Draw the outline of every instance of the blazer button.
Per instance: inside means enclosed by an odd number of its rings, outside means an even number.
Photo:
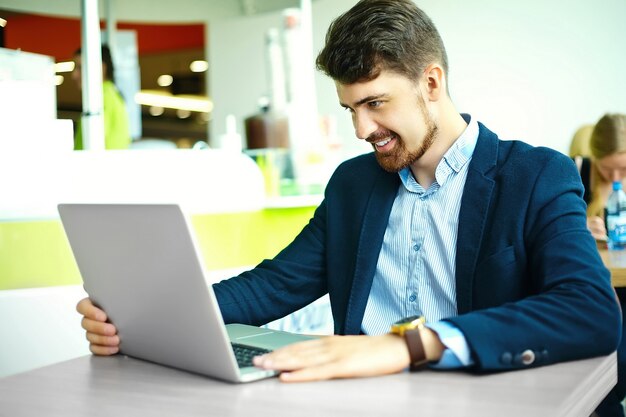
[[[512,362],[513,358],[511,353],[510,352],[506,352],[502,354],[500,360],[502,364],[506,365],[510,365]]]
[[[522,364],[527,365],[531,365],[535,360],[535,354],[532,350],[528,349],[528,350],[523,351],[521,355],[521,360]]]

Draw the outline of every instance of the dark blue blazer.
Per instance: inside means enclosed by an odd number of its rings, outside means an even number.
[[[523,367],[522,352],[533,352],[532,366],[607,354],[615,350],[620,339],[621,317],[610,282],[610,277],[598,254],[595,242],[587,229],[583,188],[575,165],[567,156],[546,148],[536,148],[519,141],[502,141],[480,123],[480,131],[476,147],[470,163],[459,216],[456,264],[456,288],[458,316],[446,319],[464,332],[478,370],[503,370]],[[359,334],[387,223],[400,182],[397,174],[383,171],[371,153],[344,162],[337,169],[328,183],[323,201],[308,224],[292,243],[271,260],[265,260],[251,271],[213,286],[225,321],[260,325],[286,315],[329,293],[336,334]]]

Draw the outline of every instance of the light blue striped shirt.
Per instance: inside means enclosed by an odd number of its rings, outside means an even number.
[[[471,362],[469,349],[462,333],[453,325],[439,321],[457,314],[455,279],[456,251],[459,212],[469,164],[475,148],[479,131],[477,122],[472,118],[466,129],[445,154],[436,169],[434,182],[426,190],[417,182],[408,167],[399,172],[401,182],[390,215],[362,324],[363,332],[370,335],[389,333],[391,324],[404,317],[421,314],[427,318],[428,326],[438,333],[447,349],[438,365],[445,367],[468,366]]]

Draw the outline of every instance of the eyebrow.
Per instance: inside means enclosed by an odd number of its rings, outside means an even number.
[[[372,101],[378,100],[383,98],[387,98],[389,94],[383,93],[379,94],[371,95],[361,99],[354,103],[354,107],[357,107],[367,102]],[[350,107],[348,104],[340,102],[341,107]]]

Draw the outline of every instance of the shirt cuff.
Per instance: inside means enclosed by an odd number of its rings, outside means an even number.
[[[455,369],[468,367],[474,364],[468,344],[462,332],[455,326],[449,322],[439,321],[440,322],[428,323],[425,326],[436,332],[439,337],[443,345],[446,347],[439,362],[429,364],[430,367],[436,369]]]

